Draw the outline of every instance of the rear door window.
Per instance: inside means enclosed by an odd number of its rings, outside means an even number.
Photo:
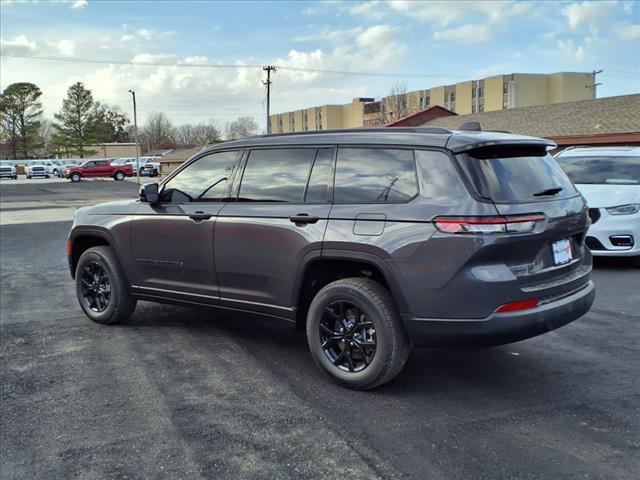
[[[370,148],[339,148],[338,153],[334,189],[334,203],[404,203],[412,199],[418,192],[418,186],[413,150]]]
[[[500,203],[518,203],[531,202],[570,197],[577,194],[575,187],[554,158],[543,149],[535,148],[530,148],[524,147],[493,147],[478,149],[458,156],[459,162],[468,179],[479,196]]]
[[[276,149],[252,150],[249,154],[240,186],[238,201],[243,202],[270,202],[303,203],[304,195],[312,164],[316,154],[316,148],[289,148],[287,149]]]

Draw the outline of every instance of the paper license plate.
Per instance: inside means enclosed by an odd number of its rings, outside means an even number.
[[[559,265],[567,263],[572,260],[572,253],[570,241],[568,239],[557,241],[552,243],[553,256],[555,265]]]

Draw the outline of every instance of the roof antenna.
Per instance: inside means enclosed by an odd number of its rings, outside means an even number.
[[[480,123],[476,121],[470,121],[472,122],[468,122],[464,123],[458,127],[458,130],[465,131],[482,131],[482,128]]]

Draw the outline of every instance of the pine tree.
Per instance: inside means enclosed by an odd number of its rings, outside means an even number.
[[[99,141],[99,136],[96,131],[93,113],[94,102],[91,91],[87,89],[80,81],[68,88],[67,96],[63,101],[62,109],[54,116],[57,122],[53,124],[54,132],[51,142],[72,155],[82,158],[86,155],[92,155],[96,151],[87,149],[86,147]]]
[[[4,141],[10,145],[13,158],[28,158],[30,153],[42,145],[38,141],[38,133],[41,125],[42,105],[39,100],[43,92],[35,84],[22,82],[9,85],[0,95],[0,132]]]

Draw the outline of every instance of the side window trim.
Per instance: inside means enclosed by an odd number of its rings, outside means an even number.
[[[306,185],[303,199],[303,203],[307,203],[307,196],[310,184],[311,178],[313,172],[319,155],[321,150],[331,150],[332,157],[330,161],[327,183],[327,189],[325,199],[321,204],[329,203],[333,203],[333,189],[335,173],[335,166],[337,155],[337,145],[318,145],[317,148],[315,157],[310,170]],[[313,202],[312,204],[319,202]]]

